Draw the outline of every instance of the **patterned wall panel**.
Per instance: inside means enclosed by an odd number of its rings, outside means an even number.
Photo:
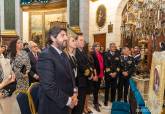
[[[4,0],[4,13],[5,27],[6,30],[14,30],[15,28],[15,0]]]
[[[79,0],[70,0],[70,14],[69,18],[70,22],[69,21],[70,26],[79,26]]]

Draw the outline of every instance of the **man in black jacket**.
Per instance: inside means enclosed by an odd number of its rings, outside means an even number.
[[[135,65],[134,58],[130,56],[129,57],[130,51],[128,47],[124,47],[122,50],[123,55],[120,57],[120,71],[121,75],[119,76],[118,89],[118,101],[121,101],[122,100],[123,92],[123,87],[124,89],[124,101],[127,102],[127,98],[129,86],[129,77],[130,79],[133,74],[135,69]]]
[[[111,102],[115,101],[116,94],[117,84],[117,78],[119,73],[120,67],[120,55],[117,51],[116,48],[116,44],[114,43],[110,43],[110,50],[104,55],[105,65],[105,98],[104,105],[107,106],[108,106],[109,96],[109,90],[111,86]]]
[[[77,103],[77,96],[73,95],[75,85],[75,81],[73,73],[68,59],[62,50],[66,46],[66,42],[67,38],[65,30],[58,27],[54,27],[49,30],[48,36],[49,34],[48,41],[50,45],[50,46],[41,53],[38,60],[37,66],[37,70],[40,77],[40,82],[41,86],[39,91],[39,103],[38,114],[67,114],[71,113],[69,108],[73,108]]]
[[[39,81],[39,77],[37,72],[36,69],[36,64],[38,60],[39,53],[38,52],[38,47],[36,43],[32,41],[30,41],[29,44],[30,50],[31,50],[28,54],[30,59],[31,69],[28,75],[29,77],[29,83],[31,86],[31,83],[38,82]]]

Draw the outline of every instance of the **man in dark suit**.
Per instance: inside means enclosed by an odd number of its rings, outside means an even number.
[[[87,55],[84,51],[83,49],[85,44],[85,40],[84,39],[83,34],[79,34],[76,39],[77,40],[77,44],[76,55],[75,54],[78,64],[78,75],[76,79],[76,84],[78,87],[78,96],[79,102],[78,100],[78,105],[73,109],[72,114],[82,114],[84,109],[85,100],[87,91],[87,82],[88,78],[90,75],[90,66]]]
[[[31,83],[38,82],[39,81],[39,77],[37,72],[36,69],[36,64],[38,60],[38,55],[39,55],[38,51],[38,47],[36,43],[32,41],[30,41],[29,44],[30,50],[31,50],[28,54],[30,59],[31,69],[28,75],[29,77],[29,83],[31,86]]]
[[[40,77],[40,82],[41,86],[39,91],[39,103],[38,114],[69,114],[70,110],[69,108],[73,108],[77,103],[77,96],[73,94],[75,83],[74,77],[69,61],[66,56],[62,50],[66,45],[67,36],[65,30],[58,27],[54,27],[49,30],[48,37],[48,42],[50,45],[47,49],[43,50],[39,57],[37,65],[37,70]]]
[[[135,69],[135,64],[134,59],[131,55],[130,57],[130,51],[128,47],[124,47],[122,50],[123,55],[120,57],[120,71],[121,75],[119,76],[118,87],[118,101],[121,101],[123,96],[123,87],[124,89],[124,102],[127,102],[127,98],[129,86],[129,80],[133,74]]]
[[[114,43],[110,43],[110,50],[106,53],[104,57],[105,63],[105,98],[104,105],[107,106],[108,106],[109,94],[109,90],[111,86],[111,102],[115,101],[116,94],[117,84],[117,79],[119,72],[120,68],[119,63],[120,65],[120,56],[116,49],[116,44]]]

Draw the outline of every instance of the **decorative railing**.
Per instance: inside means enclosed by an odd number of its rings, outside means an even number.
[[[143,96],[142,96],[140,91],[138,89],[134,80],[132,79],[129,80],[130,84],[130,88],[129,101],[130,106],[131,110],[131,112],[130,110],[131,114],[151,114],[151,113],[145,103]]]

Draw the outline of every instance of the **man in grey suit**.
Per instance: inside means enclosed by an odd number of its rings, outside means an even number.
[[[77,105],[77,97],[78,96],[74,95],[75,81],[73,73],[71,69],[71,67],[68,60],[66,56],[62,51],[63,49],[66,45],[67,38],[66,31],[63,29],[56,27],[54,27],[49,30],[48,37],[48,42],[50,46],[43,51],[40,55],[38,60],[37,69],[40,79],[41,86],[39,92],[39,104],[38,113],[41,114],[69,114],[69,110],[73,108],[73,107]]]

